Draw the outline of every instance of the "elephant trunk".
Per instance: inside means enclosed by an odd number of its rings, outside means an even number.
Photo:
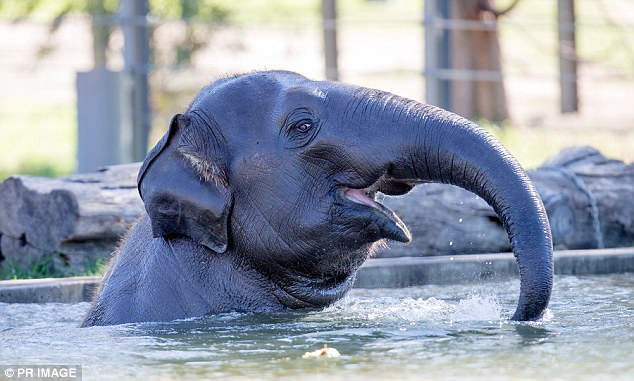
[[[473,123],[456,115],[432,106],[406,102],[407,109],[393,109],[388,118],[380,118],[384,130],[386,124],[394,124],[394,114],[406,114],[406,122],[397,124],[408,130],[404,134],[400,127],[397,135],[406,137],[397,143],[401,156],[397,163],[392,163],[390,171],[393,178],[446,183],[455,185],[473,192],[489,203],[500,217],[509,236],[519,269],[521,285],[518,305],[512,320],[535,320],[540,318],[548,304],[552,288],[553,268],[551,233],[545,209],[539,196],[524,170],[513,156],[491,135]]]

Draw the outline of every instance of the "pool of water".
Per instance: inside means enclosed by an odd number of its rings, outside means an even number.
[[[556,276],[553,298],[544,320],[532,323],[517,323],[508,321],[516,302],[520,282],[514,281],[476,285],[428,286],[399,289],[355,289],[343,300],[325,310],[263,314],[230,314],[165,323],[130,324],[110,327],[77,328],[89,304],[0,304],[0,365],[33,364],[56,364],[81,365],[84,379],[112,379],[175,380],[182,379],[347,380],[458,380],[471,379],[494,380],[584,380],[588,379],[634,380],[634,273],[605,276]],[[340,351],[339,358],[302,358],[304,353],[322,348],[325,344]]]

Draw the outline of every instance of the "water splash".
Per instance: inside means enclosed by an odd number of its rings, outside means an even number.
[[[442,321],[481,321],[502,320],[501,307],[495,297],[488,295],[472,295],[467,298],[456,301],[447,301],[438,299],[434,297],[426,298],[419,298],[407,297],[403,298],[389,297],[378,297],[373,298],[365,297],[348,298],[325,310],[325,312],[343,315],[348,318],[359,319],[365,319],[375,322],[385,323],[402,321],[409,322]]]
[[[539,321],[539,322],[544,323],[550,322],[554,320],[555,316],[551,309],[550,308],[546,308],[546,309],[544,312],[543,316]]]
[[[493,321],[502,319],[500,306],[496,298],[490,295],[473,295],[466,299],[460,300],[451,316],[453,321],[463,321],[482,320]]]

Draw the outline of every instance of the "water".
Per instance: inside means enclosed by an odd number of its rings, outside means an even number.
[[[144,323],[109,327],[77,328],[89,304],[0,304],[0,365],[27,364],[55,364],[82,365],[84,380],[99,379],[177,380],[182,379],[345,380],[504,380],[508,379],[545,380],[634,380],[634,273],[609,276],[556,277],[553,298],[544,320],[534,323],[515,323],[507,320],[513,310],[518,292],[518,281],[469,286],[428,286],[403,289],[355,290],[345,299],[326,310],[267,314],[231,314],[166,323]],[[301,358],[305,352],[322,348],[325,343],[341,352],[340,358]]]

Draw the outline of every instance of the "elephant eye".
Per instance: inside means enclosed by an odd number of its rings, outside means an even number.
[[[291,149],[303,148],[304,147],[311,143],[318,133],[320,124],[310,113],[304,110],[290,115],[286,122],[286,126],[283,130],[287,140],[287,147]]]
[[[302,133],[306,133],[310,131],[313,127],[313,122],[311,121],[302,121],[298,123],[297,123],[294,128],[297,132]]]

